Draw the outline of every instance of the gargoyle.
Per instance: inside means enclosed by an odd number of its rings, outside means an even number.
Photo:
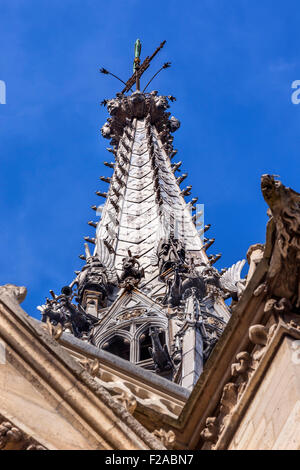
[[[159,336],[159,331],[155,328],[151,329],[150,327],[150,335],[153,348],[149,347],[149,352],[154,362],[156,372],[161,372],[171,370],[174,368],[173,364],[168,351],[167,345],[162,346]]]
[[[175,266],[174,271],[174,275],[173,279],[168,279],[167,282],[167,292],[162,302],[163,305],[169,305],[172,307],[179,305],[181,299],[182,289],[182,282],[181,277],[178,266]]]
[[[97,239],[97,245],[96,252],[92,257],[87,244],[85,244],[86,264],[70,285],[70,289],[77,285],[78,302],[81,303],[84,292],[87,289],[97,292],[101,294],[100,305],[105,308],[108,294],[117,283],[117,277],[115,272],[111,255],[101,239]]]
[[[170,120],[169,118],[168,126],[170,130],[170,132],[174,132],[179,129],[180,125],[180,121],[173,116],[171,116]]]
[[[52,324],[55,325],[61,324],[63,328],[70,327],[74,335],[79,338],[89,334],[99,319],[89,314],[86,314],[80,305],[74,305],[71,301],[73,295],[71,287],[67,286],[62,289],[62,294],[58,296],[53,295],[55,298],[46,300],[46,304],[38,307],[42,314],[42,321],[46,323],[48,318]]]
[[[263,196],[270,208],[271,216],[267,228],[267,240],[265,252],[265,257],[270,259],[269,269],[267,276],[267,290],[269,294],[278,298],[287,298],[298,310],[300,307],[300,194],[285,186],[271,175],[263,175],[261,178],[261,187]]]
[[[155,96],[154,100],[157,109],[163,111],[170,107],[169,106],[168,101],[166,96],[164,96],[158,95],[160,96]]]
[[[240,274],[245,263],[245,260],[241,260],[233,265],[222,274],[219,273],[217,269],[211,266],[203,266],[201,273],[205,282],[208,294],[215,291],[223,294],[225,298],[232,297],[233,301],[237,301],[242,293],[245,287],[246,279],[241,279]]]
[[[122,269],[123,267],[122,273],[119,279],[119,287],[131,288],[139,283],[144,276],[144,269],[140,265],[138,261],[138,256],[133,256],[131,252],[132,251],[128,250],[128,256],[123,258],[122,263]]]
[[[62,305],[59,301],[58,297],[54,299],[47,298],[45,304],[37,307],[40,311],[42,315],[42,322],[47,322],[48,318],[55,327],[60,323],[64,328],[68,322],[69,318]]]
[[[167,280],[167,292],[162,302],[163,305],[169,305],[172,307],[178,306],[181,300],[185,299],[191,295],[193,288],[196,292],[198,300],[204,297],[206,289],[205,288],[205,284],[201,274],[196,271],[193,259],[192,259],[190,264],[182,266],[180,263],[174,266],[174,274],[173,278]]]
[[[152,255],[151,264],[154,265],[158,265],[160,274],[164,273],[175,266],[180,264],[184,264],[185,260],[185,250],[183,244],[181,240],[175,238],[171,232],[169,238],[161,239],[158,245],[156,254]]]
[[[107,121],[102,127],[101,129],[101,133],[104,138],[109,138],[111,135],[111,127],[109,123]]]
[[[13,284],[6,284],[2,286],[0,286],[0,294],[5,293],[6,293],[13,296],[18,302],[18,303],[22,303],[26,297],[27,291],[26,287],[22,286],[17,286]]]
[[[121,101],[118,99],[110,99],[112,100],[108,100],[106,104],[107,108],[108,111],[111,116],[115,115],[120,110],[121,106]]]
[[[68,313],[70,320],[71,325],[74,336],[80,338],[85,335],[89,334],[94,326],[98,323],[98,319],[90,314],[86,314],[82,307],[78,304],[79,305],[72,304],[67,296],[63,300],[63,307]]]
[[[192,258],[190,263],[187,269],[183,274],[182,289],[182,298],[186,298],[190,296],[193,289],[198,299],[201,300],[204,296],[206,292],[206,288],[205,283],[200,271],[196,271],[196,266],[194,263],[194,259]]]

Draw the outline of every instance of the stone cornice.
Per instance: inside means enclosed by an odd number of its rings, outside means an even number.
[[[0,337],[22,361],[27,369],[27,373],[31,373],[40,382],[41,388],[46,386],[49,392],[61,397],[60,408],[71,408],[73,413],[86,428],[86,432],[90,432],[98,443],[98,448],[107,449],[165,449],[160,441],[144,429],[121,404],[114,400],[108,392],[95,382],[91,375],[66,352],[47,332],[42,326],[36,324],[21,308],[13,296],[7,292],[1,292],[0,297]]]

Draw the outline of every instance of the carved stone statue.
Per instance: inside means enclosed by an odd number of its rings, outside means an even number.
[[[245,260],[241,260],[233,265],[222,274],[219,273],[217,269],[213,267],[208,265],[204,265],[201,271],[201,273],[205,282],[208,295],[213,295],[222,293],[224,298],[232,297],[232,299],[236,302],[244,290],[246,281],[245,279],[241,279],[240,274],[243,267],[245,263]]]
[[[42,321],[46,323],[48,318],[52,324],[55,325],[61,324],[63,328],[70,327],[74,336],[80,338],[90,333],[94,325],[98,322],[97,318],[85,313],[81,306],[73,304],[71,301],[73,295],[70,288],[67,287],[62,289],[63,292],[67,292],[60,295],[52,299],[46,299],[46,304],[38,308],[42,314]],[[67,289],[70,289],[68,293]]]
[[[121,287],[130,288],[136,286],[144,276],[144,269],[140,267],[140,263],[138,261],[138,256],[133,256],[131,252],[132,251],[128,250],[128,256],[122,259],[122,273],[119,279],[119,286]]]
[[[118,111],[120,109],[121,103],[119,99],[110,99],[112,100],[108,100],[106,104],[108,111],[111,116],[115,115]]]
[[[162,239],[159,243],[157,249],[157,254],[152,257],[152,263],[159,266],[159,271],[161,275],[176,265],[183,265],[185,261],[185,250],[183,244],[180,239],[175,239],[172,233],[168,239]]]
[[[100,306],[105,307],[108,294],[117,282],[115,271],[112,268],[112,261],[109,253],[102,240],[97,240],[97,251],[95,255],[91,256],[87,243],[85,244],[86,260],[86,264],[70,285],[71,289],[77,284],[77,294],[79,303],[81,303],[85,289],[87,289],[101,294],[101,298],[99,300]]]
[[[178,266],[175,266],[174,270],[174,274],[173,278],[168,279],[167,282],[167,292],[162,302],[163,305],[168,305],[173,307],[178,306],[182,297],[182,282],[181,277]]]
[[[196,294],[198,299],[202,299],[204,297],[206,290],[205,283],[201,274],[198,272],[196,270],[193,259],[189,265],[184,265],[183,269],[179,264],[175,265],[174,270],[174,274],[173,278],[167,280],[167,284],[168,286],[166,295],[162,302],[163,305],[168,305],[172,307],[178,306],[181,300],[187,298],[192,294],[192,289]]]
[[[267,242],[264,256],[270,259],[270,267],[268,272],[267,283],[269,293],[279,298],[287,298],[298,310],[300,307],[300,207],[300,194],[284,186],[281,182],[274,179],[274,176],[268,175],[263,175],[261,179],[261,187],[264,198],[271,210],[271,217],[267,227]],[[269,247],[272,247],[274,241],[274,247],[272,253]]]
[[[157,95],[154,99],[155,103],[156,106],[158,110],[165,110],[170,107],[169,106],[168,101],[166,96]]]
[[[101,133],[104,138],[109,138],[111,134],[111,128],[108,122],[107,122],[102,126],[101,131]]]
[[[106,267],[102,265],[97,256],[92,256],[87,260],[87,264],[83,267],[81,271],[76,278],[72,283],[71,286],[77,284],[78,288],[78,299],[81,303],[84,291],[87,289],[98,292],[102,294],[101,303],[104,307],[107,296],[109,288],[109,284]]]
[[[171,133],[172,131],[172,133],[179,129],[180,125],[180,121],[176,118],[173,116],[172,115],[169,121],[169,126],[168,126],[170,130]]]
[[[202,274],[196,270],[196,267],[194,263],[194,259],[191,259],[187,272],[184,272],[182,276],[184,280],[183,279],[182,286],[182,297],[185,298],[189,297],[192,293],[192,288],[195,293],[198,299],[201,300],[205,296],[206,290],[206,286]]]
[[[155,328],[150,328],[150,335],[152,344],[152,348],[149,348],[149,352],[153,360],[155,365],[155,369],[157,372],[161,372],[174,369],[174,367],[168,351],[167,345],[162,346],[159,336],[159,331]]]
[[[6,284],[2,286],[0,286],[0,294],[5,293],[9,294],[7,295],[11,295],[19,302],[17,303],[22,303],[25,299],[27,292],[27,291],[26,287],[22,286],[17,286],[13,284]]]
[[[119,92],[114,99],[106,100],[105,104],[111,116],[103,126],[101,132],[104,138],[111,139],[117,145],[122,137],[124,128],[131,123],[133,118],[143,118],[148,117],[150,123],[155,124],[159,133],[165,127],[168,131],[161,142],[167,147],[169,151],[172,151],[172,140],[170,140],[170,132],[174,132],[180,127],[180,122],[165,111],[170,107],[166,96],[159,96],[156,91],[146,94],[136,90],[129,97]]]
[[[71,302],[66,295],[62,300],[62,307],[64,311],[68,314],[72,328],[73,333],[76,337],[80,338],[84,335],[88,335],[92,329],[98,321],[97,318],[85,313],[84,309],[80,305],[76,305]]]
[[[64,327],[68,322],[69,318],[63,306],[64,305],[59,302],[59,298],[51,299],[47,298],[45,305],[38,307],[42,314],[42,322],[46,322],[48,318],[52,324],[56,326],[56,325],[60,324]]]

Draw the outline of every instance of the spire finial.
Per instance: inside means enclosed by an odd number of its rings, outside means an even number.
[[[142,45],[140,39],[137,39],[135,43],[134,50],[133,74],[127,81],[126,83],[116,75],[110,72],[106,69],[102,67],[100,70],[101,73],[112,76],[122,82],[125,86],[121,93],[122,95],[130,90],[132,91],[132,87],[136,82],[136,88],[139,92],[140,88],[140,78],[143,74],[149,67],[152,60],[161,49],[162,49],[166,42],[165,40],[159,45],[151,56],[147,56],[143,62],[141,63],[140,57]],[[158,73],[162,70],[170,66],[170,62],[166,62],[156,74],[152,78],[148,83],[144,89],[143,93],[149,84]],[[101,104],[106,105],[107,100],[103,100]]]
[[[136,82],[136,89],[140,91],[140,78],[144,72],[148,69],[152,60],[161,49],[162,49],[166,42],[165,40],[161,43],[150,57],[148,55],[142,63],[140,63],[141,44],[140,39],[137,39],[135,43],[135,57],[134,61],[133,74],[126,83],[126,87],[122,90],[122,94],[129,91]]]
[[[140,66],[140,60],[141,48],[142,46],[140,40],[141,39],[137,39],[135,43],[134,50],[134,55],[133,72],[136,76],[136,90],[140,90],[140,77],[138,73]]]
[[[142,45],[140,39],[138,38],[135,43],[134,50],[134,57],[133,70],[133,74],[136,70],[136,67],[140,65],[140,57]]]

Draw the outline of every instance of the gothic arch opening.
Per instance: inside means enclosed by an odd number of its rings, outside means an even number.
[[[149,351],[149,348],[153,346],[152,345],[151,338],[149,333],[149,329],[148,329],[142,333],[139,339],[139,356],[138,360],[141,361],[152,358]]]
[[[138,360],[141,361],[149,359],[151,359],[151,355],[148,348],[152,348],[152,343],[150,333],[150,329],[152,328],[148,328],[140,335],[139,340],[139,356]],[[166,332],[162,331],[159,333],[159,337],[162,347],[165,343],[165,333]]]
[[[126,360],[130,360],[130,342],[128,339],[118,335],[116,335],[108,341],[104,343],[102,349]]]

